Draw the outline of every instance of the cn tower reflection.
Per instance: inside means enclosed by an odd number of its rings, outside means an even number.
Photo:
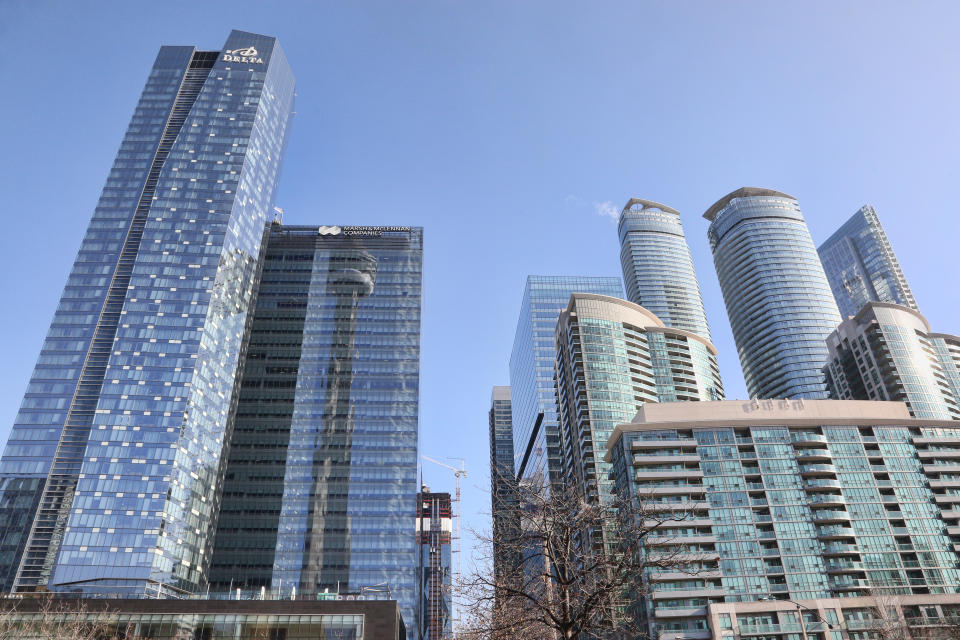
[[[350,521],[348,501],[354,416],[351,403],[357,311],[360,300],[372,293],[375,283],[377,267],[377,259],[362,249],[343,248],[331,252],[326,283],[327,293],[334,299],[333,322],[329,361],[326,373],[322,422],[317,433],[313,457],[313,478],[301,581],[302,588],[309,590],[348,586],[350,562]]]

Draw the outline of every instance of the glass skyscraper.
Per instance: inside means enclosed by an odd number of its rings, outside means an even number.
[[[423,229],[415,227],[307,227],[274,225],[269,229],[232,437],[210,579],[212,591],[268,589],[282,594],[314,595],[325,591],[397,599],[410,630],[416,628],[418,546],[414,526],[418,494],[417,461]]]
[[[561,476],[561,457],[553,376],[556,353],[554,335],[559,315],[567,307],[572,293],[578,292],[602,294],[619,298],[623,298],[623,286],[619,278],[575,276],[528,276],[523,295],[510,361],[510,379],[516,479],[539,476],[550,482],[558,482]]]
[[[700,290],[690,251],[686,241],[679,212],[660,203],[634,198],[627,202],[620,215],[618,228],[621,251],[621,265],[628,299],[653,313],[667,326],[692,332],[706,339],[711,339]]]
[[[708,235],[720,284],[749,393],[752,398],[825,398],[827,394],[822,372],[827,356],[825,340],[840,322],[840,315],[796,198],[770,189],[741,188],[723,197],[707,210],[704,217],[711,222]]]
[[[494,500],[499,493],[498,488],[502,487],[502,482],[509,482],[513,476],[514,448],[512,428],[510,386],[494,386],[492,391],[491,404],[488,419],[489,425],[490,449],[491,489]]]
[[[232,400],[256,277],[264,226],[273,203],[294,101],[294,77],[276,38],[233,30],[221,51],[201,51],[187,45],[160,48],[72,268],[0,463],[0,588],[22,591],[44,589],[100,594],[168,596],[201,591],[205,585],[225,461],[222,453],[232,427]]]
[[[842,318],[853,316],[869,301],[888,302],[917,309],[917,304],[873,206],[865,205],[859,210],[817,249]]]

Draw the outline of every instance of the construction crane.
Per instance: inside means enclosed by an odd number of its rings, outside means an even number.
[[[455,506],[453,515],[456,519],[456,535],[453,539],[454,544],[452,551],[456,556],[457,561],[456,568],[456,572],[453,583],[456,585],[461,574],[461,531],[460,502],[461,498],[460,479],[468,475],[465,466],[465,460],[460,458],[461,466],[459,469],[446,463],[440,461],[421,454],[421,458],[425,460],[446,468],[453,471],[456,479],[455,484],[455,498],[453,502]],[[455,620],[459,617],[459,608],[457,606]]]

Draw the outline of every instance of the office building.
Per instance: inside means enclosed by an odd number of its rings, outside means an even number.
[[[453,637],[452,614],[452,515],[450,494],[432,492],[424,485],[418,497],[416,519],[419,551],[418,574],[418,593],[419,621],[418,640],[447,640]]]
[[[711,338],[698,282],[689,248],[686,241],[679,212],[656,202],[632,198],[627,202],[620,215],[618,229],[624,282],[628,299],[653,313],[667,326],[692,332],[709,341]]]
[[[556,374],[561,446],[563,458],[564,480],[571,485],[581,487],[589,499],[603,500],[610,495],[609,466],[604,461],[605,445],[617,424],[630,420],[645,403],[710,401],[723,399],[723,389],[715,362],[716,349],[708,340],[694,333],[665,326],[656,316],[639,305],[609,296],[574,293],[559,319],[556,331]]]
[[[257,298],[238,401],[236,424],[232,435],[210,578],[211,592],[268,590],[282,594],[362,593],[398,601],[404,618],[416,628],[418,546],[413,525],[418,491],[417,455],[422,264],[422,228],[412,227],[273,226],[268,231]]]
[[[919,418],[942,419],[960,419],[960,399],[957,382],[960,378],[960,337],[932,333],[925,318],[913,308],[883,302],[867,302],[856,315],[843,321],[828,339],[829,360],[823,369],[831,399],[892,400],[905,402],[912,416]]]
[[[796,198],[770,189],[742,188],[722,197],[703,216],[711,222],[708,235],[720,284],[741,363],[748,392],[754,398],[825,398],[827,394],[821,370],[827,357],[825,340],[840,322],[840,315]]]
[[[224,445],[232,430],[232,399],[241,364],[241,349],[254,290],[264,226],[272,209],[294,101],[294,78],[276,38],[233,30],[220,51],[203,51],[187,45],[160,48],[74,262],[0,463],[0,587],[18,591],[49,590],[151,597],[176,596],[204,590],[224,468]]]
[[[490,446],[491,490],[495,505],[498,489],[502,487],[513,478],[513,463],[514,459],[511,397],[510,386],[493,386],[491,398],[491,407],[488,415]]]
[[[510,359],[510,379],[516,479],[537,478],[553,483],[560,481],[562,467],[553,376],[556,353],[554,335],[559,315],[566,308],[572,294],[578,292],[599,294],[623,298],[623,286],[619,278],[574,276],[528,276],[524,290],[518,322]]]
[[[829,629],[863,631],[879,602],[894,605],[906,617],[954,616],[960,607],[960,466],[960,429],[954,421],[913,419],[902,402],[767,399],[747,401],[644,404],[633,421],[617,426],[607,443],[606,460],[612,464],[613,487],[618,496],[675,504],[680,517],[654,528],[642,542],[645,554],[681,548],[703,564],[698,573],[652,570],[641,578],[650,589],[637,611],[650,623],[651,638],[723,638],[733,632],[796,639],[802,617],[812,638],[839,637],[816,635]]]
[[[866,204],[860,209],[817,249],[842,318],[856,315],[868,301],[890,302],[917,310],[917,304],[889,241],[873,207]]]
[[[519,531],[519,523],[516,495],[517,483],[514,474],[514,457],[510,391],[509,386],[494,386],[492,391],[491,406],[489,414],[491,495],[494,573],[500,577],[516,563],[511,554],[498,546],[498,542],[509,531]]]

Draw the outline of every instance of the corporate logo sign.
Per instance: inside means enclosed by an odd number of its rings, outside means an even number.
[[[385,232],[410,232],[412,227],[406,226],[319,226],[317,234],[325,236],[331,235],[360,236],[365,236],[380,237]]]
[[[255,63],[264,64],[263,59],[259,55],[258,51],[252,46],[248,46],[248,47],[231,50],[226,50],[223,57],[223,60],[228,62],[251,63]]]

